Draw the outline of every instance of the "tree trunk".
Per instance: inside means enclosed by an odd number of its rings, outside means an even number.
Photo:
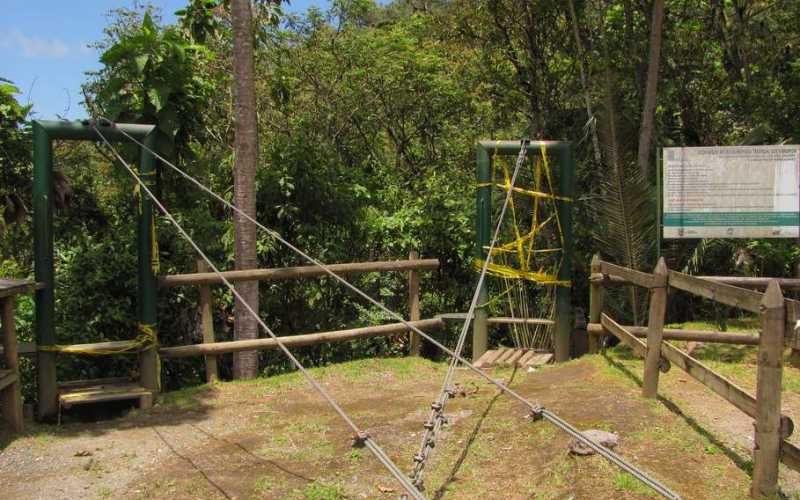
[[[580,78],[584,93],[584,101],[588,119],[591,129],[591,135],[593,148],[594,158],[596,164],[595,168],[601,168],[602,160],[594,115],[592,109],[592,103],[589,86],[587,72],[584,63],[584,52],[579,29],[579,22],[574,4],[574,0],[568,0],[568,6],[572,20],[573,34],[576,43],[577,59]]]
[[[250,0],[231,0],[235,93],[235,131],[234,202],[236,206],[251,217],[256,218],[256,172],[258,149],[258,140],[254,72],[254,43],[252,29],[252,16]],[[256,226],[239,214],[235,214],[235,269],[257,268],[256,238]],[[238,299],[235,304],[234,339],[239,340],[258,338],[258,324],[255,318]],[[252,378],[258,374],[258,351],[247,351],[234,353],[233,374],[235,379]],[[258,282],[240,282],[235,284],[236,290],[255,312],[259,311]]]
[[[650,165],[654,123],[654,115],[656,104],[662,35],[662,29],[665,6],[664,0],[655,0],[653,3],[652,20],[650,36],[649,55],[646,86],[642,114],[642,120],[638,148],[638,162],[639,168],[645,178],[649,178]]]

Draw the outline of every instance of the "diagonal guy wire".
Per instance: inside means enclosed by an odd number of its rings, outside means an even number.
[[[179,168],[152,149],[123,130],[118,129],[121,134],[153,155],[196,186],[264,231],[279,242],[322,270],[327,274],[355,293],[416,333],[444,352],[455,357],[465,366],[489,383],[494,385],[524,405],[535,415],[539,415],[564,431],[628,473],[664,497],[671,499],[680,499],[681,497],[640,469],[628,463],[617,454],[586,436],[573,426],[542,406],[531,402],[501,382],[493,378],[467,360],[448,348],[437,340],[406,320],[399,314],[393,311],[333,271],[326,265],[295,246],[276,231],[265,226],[190,175]],[[112,124],[110,120],[100,117]]]

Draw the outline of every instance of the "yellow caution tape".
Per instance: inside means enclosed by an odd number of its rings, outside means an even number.
[[[155,325],[149,324],[138,324],[137,327],[139,333],[136,338],[122,346],[103,349],[89,349],[76,345],[42,345],[38,347],[39,351],[89,355],[114,355],[135,352],[158,346],[157,334],[155,329]]]
[[[478,187],[496,187],[515,194],[509,197],[508,205],[513,233],[513,240],[499,244],[489,252],[493,256],[497,255],[516,256],[517,267],[493,262],[489,264],[487,271],[490,275],[512,279],[523,279],[542,284],[561,286],[570,286],[570,281],[557,279],[557,275],[561,262],[555,263],[556,270],[547,272],[542,269],[539,260],[539,270],[532,269],[537,265],[537,256],[562,252],[564,240],[557,202],[573,202],[572,198],[555,194],[552,175],[546,148],[541,146],[541,158],[533,163],[533,187],[527,188],[511,185],[511,173],[508,166],[500,160],[497,147],[492,158],[491,182],[478,183]],[[530,215],[530,230],[524,233],[520,228],[520,212],[515,202],[515,195],[530,196],[533,200]],[[561,247],[553,248],[536,248],[537,237],[545,227],[554,222],[555,227],[552,232],[556,233]],[[549,208],[551,214],[542,220],[543,215],[540,209],[540,203]],[[475,266],[482,269],[484,260],[477,260]]]

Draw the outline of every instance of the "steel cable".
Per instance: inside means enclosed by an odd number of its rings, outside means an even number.
[[[426,462],[435,446],[435,437],[445,422],[444,409],[453,392],[451,384],[466,338],[479,297],[492,257],[492,251],[496,244],[509,203],[510,199],[513,195],[513,188],[520,169],[525,160],[529,141],[522,140],[514,171],[508,185],[506,185],[507,191],[488,250],[487,257],[484,261],[479,277],[462,329],[460,333],[439,395],[436,400],[431,406],[431,411],[426,422],[418,453],[414,457],[414,465],[412,473],[412,481],[418,488],[422,489],[422,475]]]
[[[385,313],[425,339],[443,352],[456,357],[458,361],[488,382],[520,402],[534,414],[539,415],[585,444],[607,459],[635,477],[643,483],[666,498],[677,499],[681,497],[659,482],[642,471],[626,462],[614,452],[603,446],[596,443],[556,415],[537,404],[532,403],[504,384],[496,380],[450,349],[406,320],[399,314],[393,311],[330,269],[325,264],[304,252],[291,243],[274,230],[265,226],[190,175],[179,168],[152,149],[120,128],[119,132],[133,142],[152,154],[183,177],[264,231],[279,242],[299,255],[312,264],[320,268],[328,275],[356,294],[377,307]]]
[[[175,227],[181,235],[193,248],[232,293],[235,297],[256,320],[265,332],[275,341],[279,348],[302,374],[312,386],[328,403],[354,433],[354,439],[368,448],[397,480],[412,497],[421,500],[425,498],[414,485],[410,482],[408,477],[400,470],[374,441],[354,423],[327,391],[316,381],[294,355],[288,350],[280,339],[266,324],[218,269],[142,180],[101,132],[96,125],[92,124],[94,130],[115,156],[164,215]]]

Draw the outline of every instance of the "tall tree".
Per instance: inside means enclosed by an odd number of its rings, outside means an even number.
[[[251,217],[256,218],[256,175],[258,152],[258,137],[254,69],[254,39],[252,27],[253,19],[250,0],[231,0],[231,9],[233,36],[234,79],[235,84],[234,201],[236,206]],[[257,266],[256,227],[238,212],[235,216],[235,269],[249,269]],[[255,317],[248,312],[244,304],[237,300],[234,313],[234,337],[238,340],[258,338],[258,324]],[[233,374],[236,379],[256,377],[258,371],[258,351],[247,351],[234,354]],[[255,312],[259,310],[258,282],[238,282],[235,286],[238,293]]]
[[[654,118],[657,94],[662,36],[662,30],[665,6],[665,0],[654,0],[652,9],[648,64],[646,86],[642,111],[642,120],[638,148],[638,163],[640,171],[645,178],[649,176],[654,124]]]

